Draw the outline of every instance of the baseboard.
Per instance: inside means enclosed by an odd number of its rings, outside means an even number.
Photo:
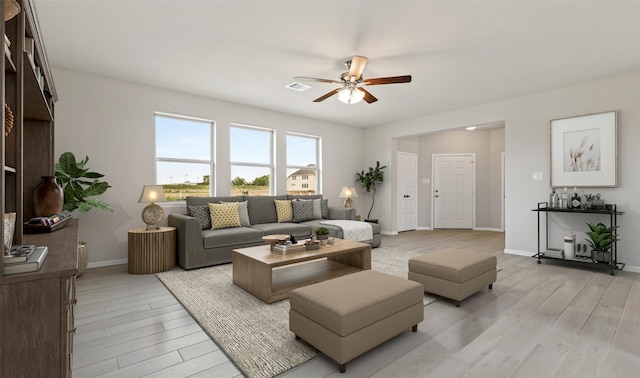
[[[536,253],[528,251],[524,251],[508,249],[505,248],[504,251],[505,254],[510,254],[524,256],[528,257],[532,257]]]
[[[389,235],[391,236],[398,235],[398,232],[394,231],[381,231],[381,234],[384,235]]]
[[[504,230],[498,228],[482,227],[476,227],[472,229],[475,231],[487,231],[500,232],[504,232]]]
[[[431,227],[418,227],[417,230],[425,230],[430,231],[434,229]]]
[[[119,259],[115,260],[102,261],[94,262],[90,262],[87,266],[87,268],[95,268],[108,266],[119,265],[127,264],[128,263],[128,259]]]

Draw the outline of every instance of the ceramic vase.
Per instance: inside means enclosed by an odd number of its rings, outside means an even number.
[[[42,176],[42,181],[35,189],[33,193],[33,202],[35,217],[42,217],[54,214],[61,214],[64,202],[64,194],[62,188],[58,185],[54,176]]]

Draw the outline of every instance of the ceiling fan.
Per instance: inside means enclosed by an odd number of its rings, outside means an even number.
[[[363,99],[368,103],[372,103],[379,100],[363,87],[373,85],[405,83],[411,82],[411,75],[388,77],[369,79],[364,79],[362,73],[369,58],[361,56],[354,56],[351,60],[344,62],[349,72],[343,72],[340,76],[340,80],[334,80],[299,76],[295,77],[296,80],[307,81],[311,81],[340,84],[342,86],[314,100],[313,102],[320,102],[338,93],[338,99],[344,103],[351,104],[359,102]]]

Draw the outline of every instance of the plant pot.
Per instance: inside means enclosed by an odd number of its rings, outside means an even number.
[[[323,234],[321,235],[316,235],[316,239],[319,240],[327,240],[329,238],[329,234]]]
[[[608,251],[603,251],[593,250],[592,253],[592,258],[599,262],[609,263],[611,260],[610,252]]]
[[[42,176],[40,184],[34,189],[33,196],[33,202],[35,217],[43,217],[61,213],[64,202],[64,194],[62,188],[58,185],[54,176]]]

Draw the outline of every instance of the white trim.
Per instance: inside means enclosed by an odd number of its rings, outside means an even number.
[[[504,233],[505,229],[505,195],[506,197],[505,188],[506,182],[505,177],[506,157],[506,153],[502,151],[501,156],[501,225],[501,229]]]
[[[431,231],[434,229],[431,227],[418,227],[417,230],[422,230]]]
[[[123,265],[128,263],[128,259],[119,259],[115,260],[110,260],[94,262],[88,264],[87,267],[90,268],[95,268],[109,266],[119,265]]]
[[[504,230],[502,229],[497,228],[483,227],[477,227],[472,229],[475,231],[485,231],[500,232],[504,232]]]
[[[528,251],[524,251],[508,249],[505,248],[504,251],[505,254],[510,254],[523,256],[530,257],[531,257],[536,254],[535,253]]]
[[[387,235],[392,236],[398,235],[398,232],[394,231],[381,231],[382,236],[383,235]]]

